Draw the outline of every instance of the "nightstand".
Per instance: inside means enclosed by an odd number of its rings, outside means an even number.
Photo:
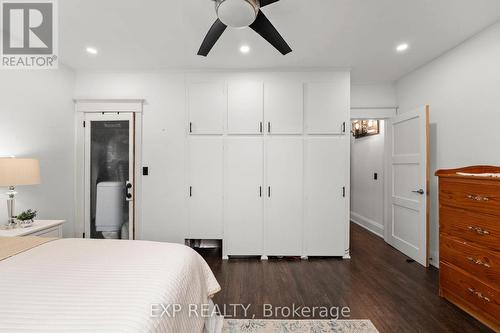
[[[28,236],[45,237],[62,238],[62,226],[67,221],[63,220],[35,220],[34,224],[30,227],[24,228],[19,228],[4,230],[0,230],[0,237],[21,237]]]

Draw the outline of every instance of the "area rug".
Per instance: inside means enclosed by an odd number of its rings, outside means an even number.
[[[379,333],[371,321],[367,320],[280,320],[245,320],[225,319],[222,333]]]

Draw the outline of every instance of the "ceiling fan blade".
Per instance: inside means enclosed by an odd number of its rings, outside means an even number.
[[[271,44],[280,52],[285,55],[293,51],[276,29],[263,13],[264,12],[260,11],[259,12],[256,19],[249,27],[259,34]]]
[[[280,0],[260,0],[260,7],[263,7],[269,5],[278,1]]]
[[[227,26],[218,19],[217,19],[212,26],[205,37],[202,43],[198,52],[198,55],[206,57],[211,50],[215,44],[227,27]]]

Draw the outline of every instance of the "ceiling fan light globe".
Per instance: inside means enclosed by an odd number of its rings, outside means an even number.
[[[255,20],[257,16],[259,9],[258,0],[217,0],[216,5],[216,9],[217,15],[221,22],[230,27],[237,28],[247,27],[252,24]]]

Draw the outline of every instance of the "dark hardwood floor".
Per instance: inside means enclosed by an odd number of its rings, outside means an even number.
[[[264,318],[264,304],[272,304],[274,308],[279,307],[306,306],[311,307],[350,307],[350,317],[344,319],[370,319],[380,332],[489,332],[489,329],[450,303],[438,296],[438,270],[432,267],[427,269],[416,263],[408,263],[405,256],[388,245],[381,239],[352,223],[351,230],[351,260],[346,260],[331,258],[311,258],[307,261],[287,259],[281,260],[277,259],[261,262],[257,259],[233,259],[224,262],[217,251],[200,250],[215,274],[222,288],[213,301],[223,310],[226,304],[226,314],[234,315],[238,318],[244,318],[243,309],[230,307],[231,304],[251,305],[247,314],[249,318]],[[278,313],[273,319],[279,319],[285,317]],[[295,319],[309,319],[303,317]],[[320,318],[319,314],[314,318]]]

